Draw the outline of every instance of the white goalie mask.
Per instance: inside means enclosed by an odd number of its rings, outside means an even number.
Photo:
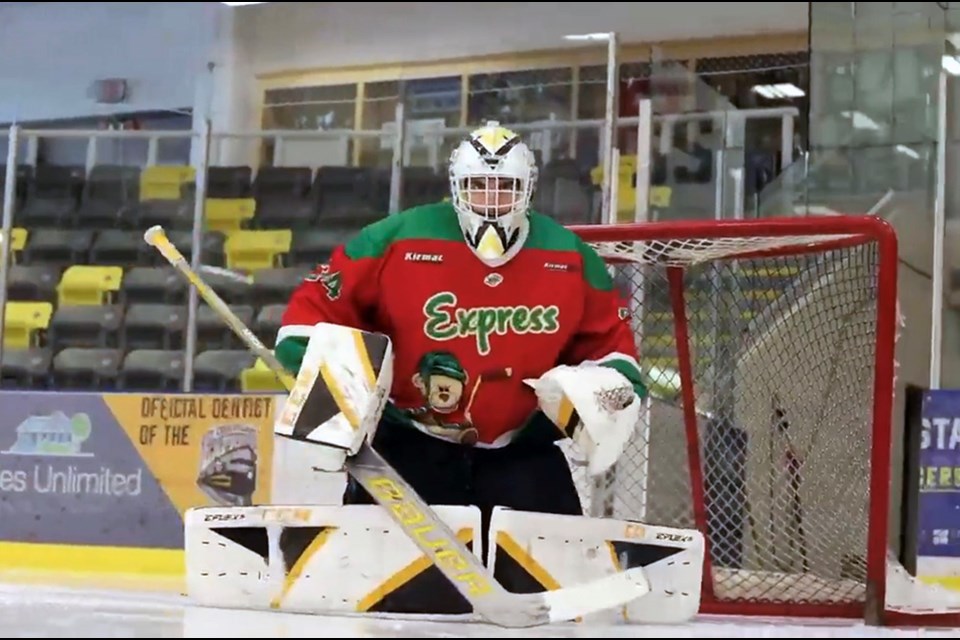
[[[476,255],[489,266],[500,266],[513,258],[523,245],[529,232],[528,213],[537,178],[537,169],[533,154],[516,133],[492,121],[474,131],[452,152],[449,171],[453,206],[457,212],[459,223],[467,243]]]

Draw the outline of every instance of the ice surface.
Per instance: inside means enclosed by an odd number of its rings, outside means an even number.
[[[556,637],[560,638],[635,637],[960,637],[960,630],[893,629],[868,627],[856,621],[719,618],[705,617],[689,624],[669,626],[563,624],[516,630],[465,622],[437,622],[351,617],[319,616],[193,607],[186,598],[167,588],[144,589],[143,585],[105,588],[76,582],[69,585],[44,584],[41,579],[0,581],[0,628],[4,637],[110,637],[145,638],[217,637],[224,638],[282,637],[486,637]]]

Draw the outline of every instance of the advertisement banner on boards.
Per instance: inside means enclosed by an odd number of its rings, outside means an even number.
[[[946,572],[960,576],[960,391],[925,391],[923,395],[920,446],[920,469],[917,536],[917,554],[921,565],[937,568],[938,573]],[[944,560],[933,563],[923,562],[925,558],[936,558]],[[919,572],[927,575],[928,570],[924,569]]]
[[[241,505],[270,502],[273,417],[277,400],[275,395],[114,394],[27,392],[0,392],[0,505],[0,540],[45,543],[114,545],[179,549],[183,544],[183,514],[187,507],[205,505]]]

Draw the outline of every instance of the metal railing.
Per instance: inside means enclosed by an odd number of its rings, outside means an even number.
[[[98,142],[102,140],[147,140],[146,166],[157,166],[159,145],[165,140],[190,140],[191,156],[184,164],[194,168],[196,176],[193,194],[192,254],[190,260],[194,269],[201,270],[202,244],[208,187],[206,179],[209,167],[225,164],[245,164],[255,172],[259,166],[259,149],[231,153],[229,146],[232,142],[243,141],[273,144],[272,165],[301,164],[287,161],[286,151],[293,142],[333,142],[375,140],[392,149],[389,171],[389,204],[387,214],[400,211],[405,151],[410,144],[409,127],[401,102],[390,126],[375,130],[294,131],[278,130],[214,132],[208,121],[199,121],[197,129],[191,131],[63,130],[22,128],[14,124],[9,130],[4,192],[2,238],[10,238],[13,226],[18,152],[25,143],[27,165],[36,164],[40,141],[45,138],[65,138],[87,140],[85,168],[88,174],[98,165]],[[641,106],[641,115],[616,119],[616,132],[634,131],[637,142],[636,164],[642,174],[635,182],[637,219],[648,219],[651,156],[654,140],[658,140],[657,151],[663,153],[672,151],[675,128],[684,123],[711,120],[721,124],[722,139],[742,143],[747,122],[760,119],[780,119],[784,133],[780,157],[786,162],[792,157],[793,121],[800,116],[795,108],[764,109],[737,111],[722,110],[685,114],[653,114],[648,101]],[[602,147],[604,129],[610,126],[609,118],[571,121],[541,121],[533,123],[511,123],[509,127],[532,140],[540,139],[542,148],[551,132],[596,131]],[[185,372],[183,390],[193,389],[193,359],[197,352],[196,324],[198,303],[196,292],[190,289],[185,342]],[[457,141],[474,127],[442,127],[419,133],[417,143],[438,149],[446,142]],[[602,175],[600,189],[609,191],[609,203],[604,206],[617,211],[619,162],[623,159],[615,145],[610,165],[613,170]],[[0,309],[7,306],[11,244],[4,242],[0,251]],[[719,213],[723,208],[724,175],[716,175],[718,199],[714,206]],[[4,335],[6,317],[0,313],[0,335]],[[737,170],[728,163],[716,162],[725,171]],[[712,151],[719,160],[727,150],[720,148]],[[0,360],[3,356],[3,344],[0,340]],[[432,157],[439,157],[438,153],[427,153]],[[321,157],[317,165],[326,164]]]

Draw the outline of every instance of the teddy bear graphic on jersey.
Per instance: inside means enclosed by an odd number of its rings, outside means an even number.
[[[409,410],[409,415],[425,426],[430,432],[443,438],[466,444],[475,444],[479,435],[468,419],[451,420],[452,414],[459,413],[469,382],[469,375],[456,357],[451,353],[444,351],[431,351],[423,355],[418,362],[417,370],[412,377],[412,382],[422,395],[424,404]]]

